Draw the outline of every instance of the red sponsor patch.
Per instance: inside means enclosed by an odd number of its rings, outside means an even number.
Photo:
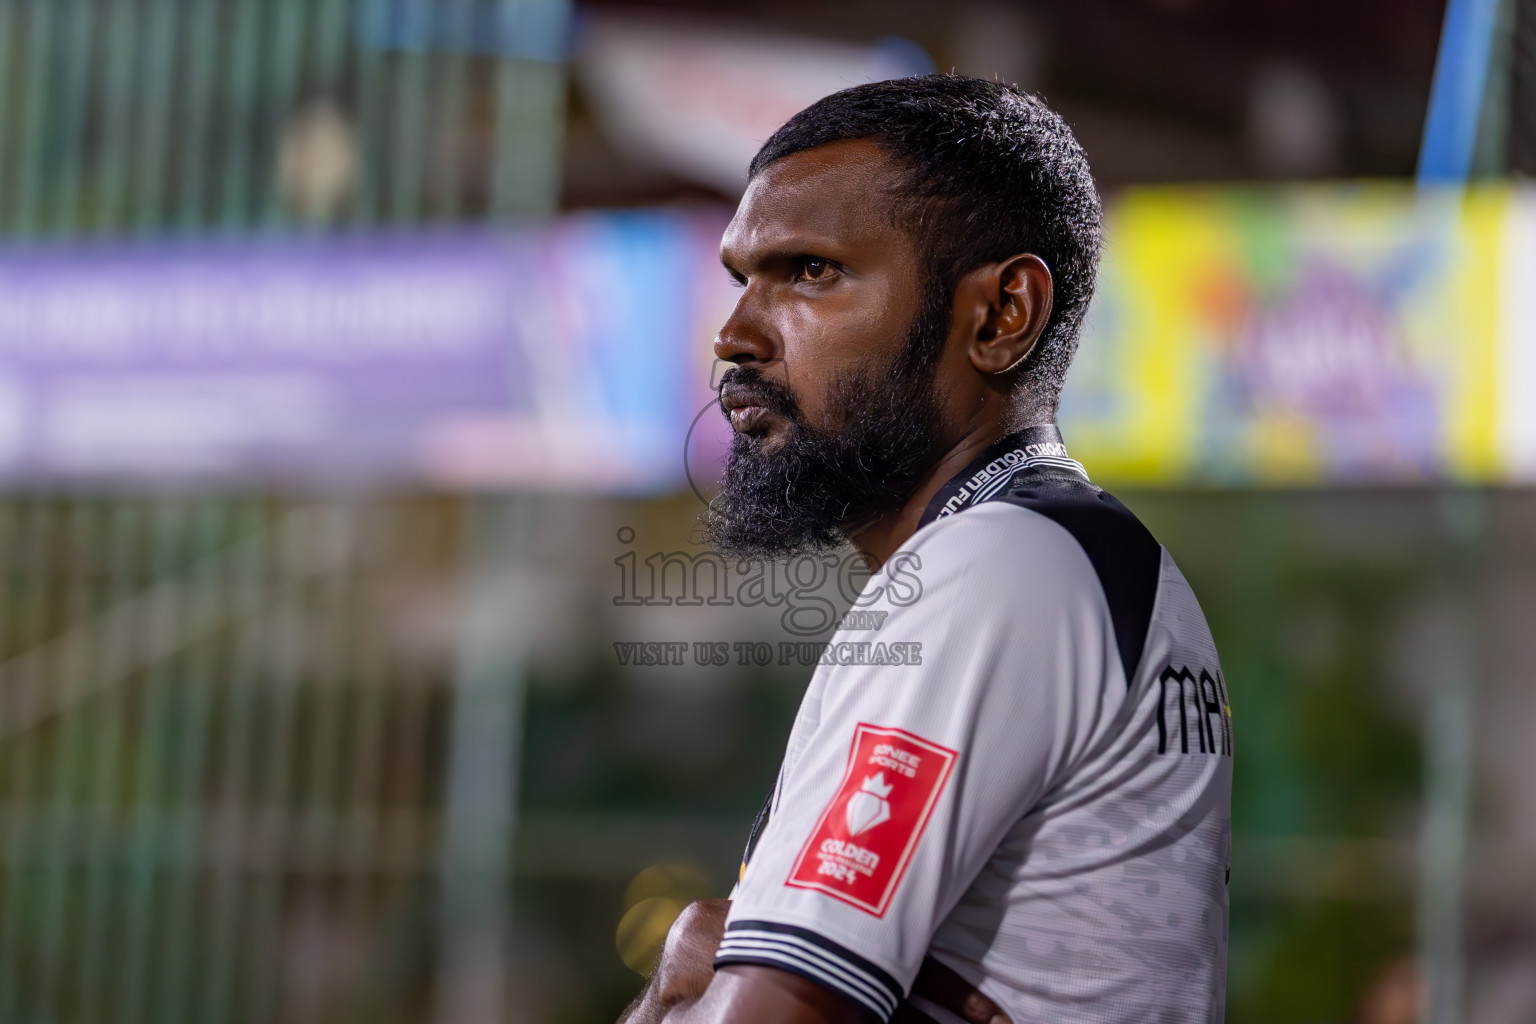
[[[956,758],[957,753],[901,730],[860,723],[856,728],[845,777],[796,860],[786,884],[793,887],[819,890],[877,916],[882,917],[919,841]]]

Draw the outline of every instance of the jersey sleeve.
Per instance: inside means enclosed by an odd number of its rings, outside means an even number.
[[[828,659],[818,670],[819,719],[787,757],[771,816],[738,883],[716,964],[763,963],[800,974],[835,990],[883,1022],[908,992],[938,926],[987,864],[1005,834],[1042,801],[1112,713],[1109,680],[1120,672],[1108,608],[1091,563],[1067,531],[1035,512],[1001,504],[976,508],[926,528],[871,579],[859,607],[890,611],[878,628],[860,635],[846,628],[835,637]]]

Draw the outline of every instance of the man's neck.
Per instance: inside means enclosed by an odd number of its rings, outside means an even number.
[[[851,538],[853,545],[868,561],[871,571],[877,571],[914,534],[929,503],[945,484],[964,469],[990,446],[1009,432],[1001,425],[992,424],[965,434],[935,463],[903,505],[853,534]]]

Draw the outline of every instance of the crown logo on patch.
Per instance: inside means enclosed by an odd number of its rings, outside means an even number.
[[[861,787],[862,792],[869,793],[883,799],[889,796],[893,788],[892,784],[885,783],[882,771],[873,776],[865,778]]]
[[[883,771],[864,779],[860,789],[850,797],[845,808],[845,822],[850,836],[856,835],[889,819],[891,815],[891,809],[887,799],[894,786],[884,781]]]

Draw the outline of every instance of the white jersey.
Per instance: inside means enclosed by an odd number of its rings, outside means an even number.
[[[1022,1024],[1203,1024],[1224,1018],[1233,734],[1225,685],[1204,615],[1171,557],[1124,507],[1089,482],[1051,427],[1036,427],[1002,439],[939,494],[907,547],[871,577],[857,607],[889,612],[858,621],[879,631],[840,630],[810,683],[790,735],[777,786],[754,831],[715,964],[762,963],[795,972],[836,990],[884,1022],[906,997],[926,955],[952,968]],[[910,1006],[945,1024],[959,1019],[915,997]]]

